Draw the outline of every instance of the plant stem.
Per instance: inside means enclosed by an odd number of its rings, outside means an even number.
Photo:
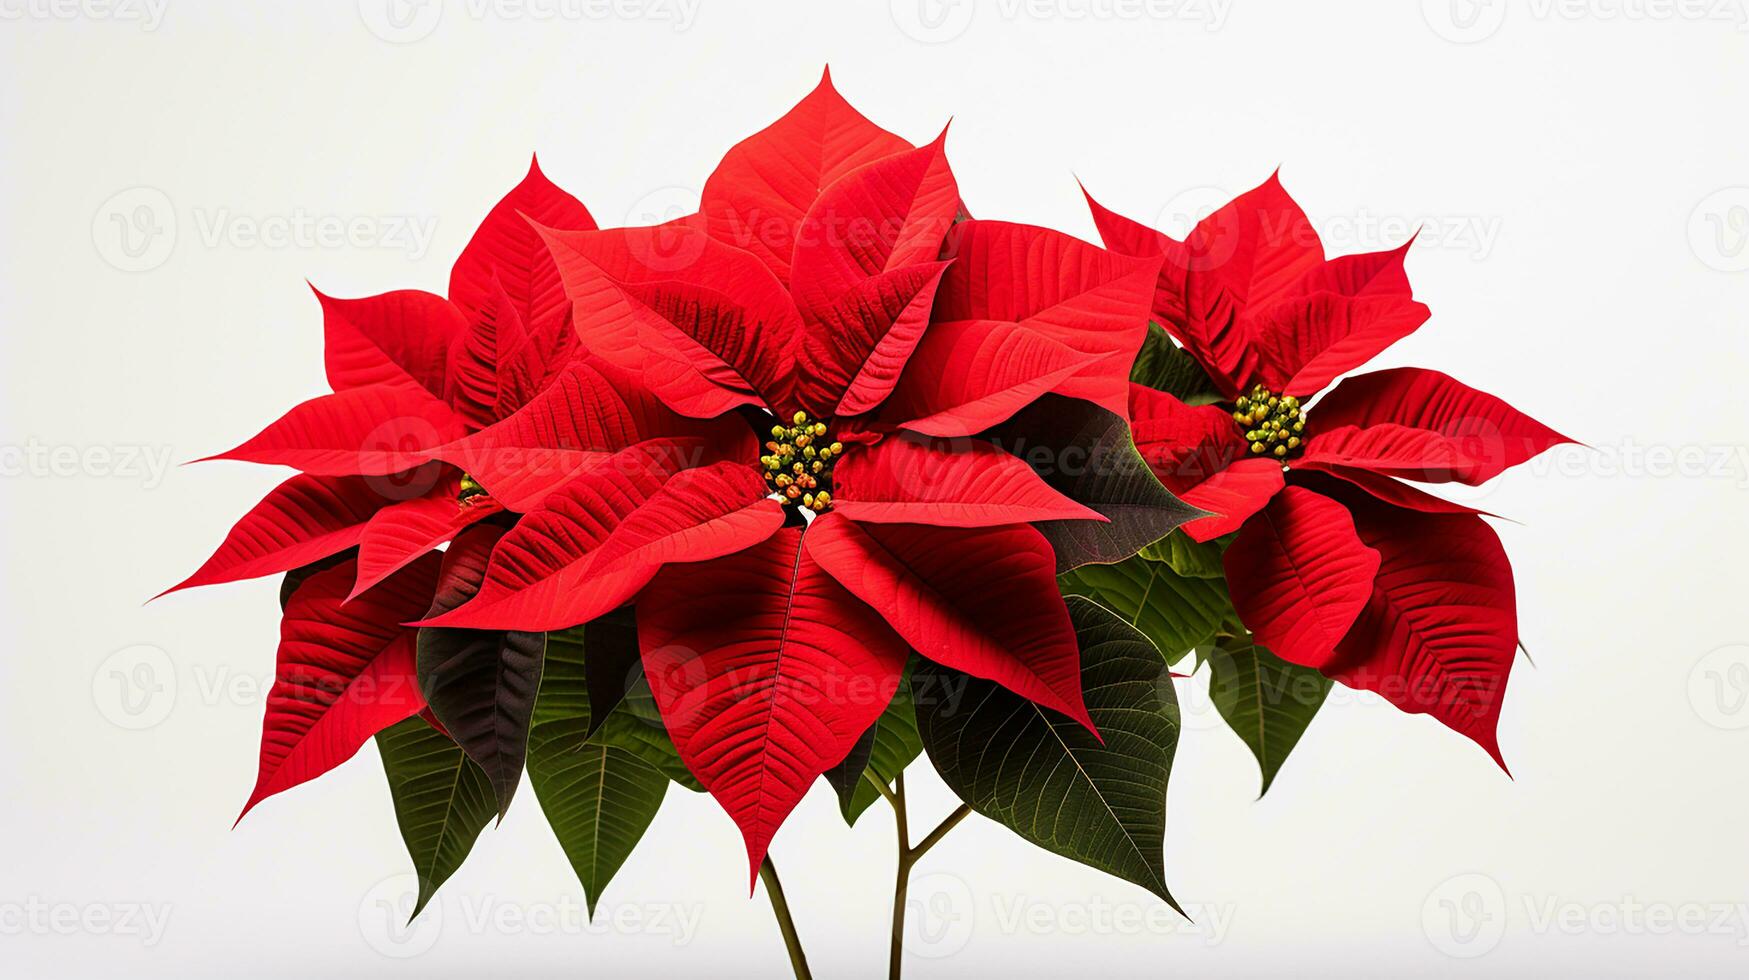
[[[904,926],[910,872],[919,859],[972,812],[970,806],[963,803],[913,847],[910,840],[903,773],[897,776],[891,790],[877,777],[864,773],[894,808],[897,842],[897,855],[888,974],[889,980],[901,980]]]
[[[812,980],[812,976],[780,882],[773,861],[767,856],[760,865],[759,876],[765,885],[788,953],[796,980]]]

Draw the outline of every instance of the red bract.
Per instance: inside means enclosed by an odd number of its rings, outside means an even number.
[[[572,363],[547,391],[504,421],[432,452],[464,468],[507,507],[528,512],[498,545],[478,597],[432,625],[553,630],[587,621],[635,598],[643,664],[669,732],[685,763],[740,825],[756,869],[776,829],[819,774],[841,761],[888,704],[911,649],[1091,725],[1082,699],[1076,638],[1055,581],[1056,555],[1033,521],[1105,521],[981,435],[1047,394],[1086,400],[1127,417],[1126,372],[1142,337],[1159,260],[1119,256],[1046,229],[960,218],[959,196],[940,140],[916,149],[861,117],[825,81],[787,116],[733,148],[705,186],[699,215],[658,227],[586,232],[543,230],[573,304],[573,322],[590,356]]]
[[[468,526],[504,511],[500,502],[476,494],[458,469],[432,461],[428,451],[509,415],[545,388],[578,347],[557,270],[525,216],[559,227],[594,228],[585,207],[548,181],[537,166],[490,212],[453,266],[448,299],[411,289],[348,301],[317,294],[324,314],[326,374],[334,393],[302,403],[245,444],[216,457],[291,466],[303,471],[275,489],[238,522],[211,558],[174,590],[298,570],[356,548],[357,555],[303,577],[288,594],[277,675],[264,724],[259,783],[247,806],[339,765],[378,731],[421,710],[425,703],[414,675],[414,629],[401,625],[429,614],[438,580],[437,548]]]
[[[1219,515],[1185,525],[1189,536],[1203,542],[1237,531],[1223,559],[1234,605],[1247,627],[1274,653],[1355,687],[1376,691],[1406,711],[1430,713],[1500,759],[1495,729],[1518,634],[1510,567],[1495,535],[1472,509],[1440,499],[1396,479],[1479,484],[1567,439],[1495,398],[1436,372],[1410,367],[1359,375],[1342,382],[1305,410],[1304,402],[1426,321],[1429,310],[1413,299],[1402,261],[1407,248],[1327,259],[1306,216],[1274,178],[1204,219],[1182,243],[1090,203],[1106,245],[1127,254],[1165,257],[1153,304],[1154,317],[1209,376],[1219,404],[1192,406],[1164,392],[1134,384],[1129,391],[1136,443],[1163,482],[1186,501]]]

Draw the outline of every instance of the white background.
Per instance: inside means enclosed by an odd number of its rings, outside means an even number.
[[[445,286],[449,263],[487,207],[522,175],[530,151],[605,224],[644,223],[687,211],[719,154],[802,97],[827,61],[841,90],[878,123],[921,142],[954,116],[949,151],[972,210],[1093,235],[1073,175],[1110,206],[1169,228],[1278,166],[1336,252],[1393,246],[1419,224],[1410,273],[1434,320],[1378,362],[1443,368],[1583,440],[1468,496],[1519,522],[1500,525],[1518,573],[1523,634],[1537,665],[1518,662],[1500,729],[1511,780],[1465,739],[1367,698],[1335,696],[1262,802],[1253,761],[1190,684],[1168,820],[1167,878],[1197,922],[1175,922],[1143,891],[1047,854],[977,817],[919,867],[910,976],[1546,975],[1745,974],[1749,957],[1749,627],[1744,616],[1748,438],[1749,42],[1738,2],[1151,3],[1145,0],[811,3],[624,0],[618,8],[468,1],[297,3],[0,0],[0,465],[0,604],[0,974],[11,976],[782,976],[787,965],[763,895],[749,901],[739,835],[711,801],[677,790],[585,929],[579,890],[528,792],[443,891],[439,913],[406,932],[386,912],[411,881],[375,751],[229,825],[253,781],[263,686],[273,666],[276,582],[264,580],[141,602],[190,571],[280,472],[228,463],[166,468],[229,446],[322,386],[318,309],[303,280],[340,295]],[[823,788],[807,798],[774,845],[819,977],[883,973],[893,830],[881,808],[848,831]],[[930,826],[953,802],[925,762],[913,769],[918,825]],[[350,242],[312,234],[350,226]]]

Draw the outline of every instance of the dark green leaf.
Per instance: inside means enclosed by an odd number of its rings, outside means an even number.
[[[667,733],[640,664],[633,671],[633,678],[624,697],[590,738],[596,744],[624,749],[656,768],[672,781],[694,792],[703,792],[703,787],[685,766]],[[584,629],[579,627],[548,634],[548,658],[552,658],[561,644],[568,648],[562,655],[585,661],[590,646],[583,639]]]
[[[527,751],[529,725],[542,670],[545,648],[545,633],[427,627],[417,633],[417,674],[433,715],[490,778],[502,818],[519,783]],[[446,552],[431,615],[447,612],[473,598],[482,584],[492,547],[504,529],[490,525],[476,525],[461,533]]]
[[[1121,561],[1188,521],[1207,514],[1175,497],[1161,484],[1135,448],[1126,420],[1086,401],[1048,394],[986,434],[994,443],[1028,463],[1050,487],[1106,517],[1109,523],[1086,520],[1045,521],[1035,525],[1055,549],[1059,573],[1088,564]]]
[[[417,916],[444,882],[460,867],[481,831],[497,813],[492,788],[484,772],[449,738],[415,715],[377,734],[376,739],[385,769],[400,831],[415,867],[420,889],[413,915]]]
[[[1183,577],[1164,563],[1137,557],[1111,565],[1089,565],[1060,576],[1059,583],[1064,594],[1085,596],[1095,600],[1141,631],[1155,646],[1168,663],[1175,663],[1191,650],[1211,639],[1231,614],[1223,580]]]
[[[858,743],[844,763],[823,774],[838,794],[841,811],[848,824],[854,825],[862,813],[882,795],[869,780],[868,774],[890,786],[896,778],[922,751],[907,677],[898,687],[892,700],[881,716]]]
[[[949,787],[974,809],[1049,850],[1138,884],[1177,907],[1164,882],[1163,847],[1167,782],[1180,728],[1179,711],[1168,669],[1145,638],[1096,603],[1079,597],[1066,600],[1081,646],[1083,687],[1088,710],[1104,740],[1103,744],[1077,722],[1021,698],[994,683],[976,678],[964,679],[964,697],[943,701],[917,694],[917,723],[927,753]],[[912,678],[916,685],[946,669],[921,661]]]
[[[1206,653],[1211,668],[1210,697],[1220,714],[1251,750],[1259,764],[1262,776],[1261,796],[1266,793],[1281,766],[1325,700],[1333,682],[1314,669],[1289,663],[1259,646],[1235,640],[1232,645],[1218,644]]]
[[[582,885],[591,917],[600,895],[646,831],[658,811],[668,786],[668,778],[633,752],[585,740],[591,727],[592,697],[584,650],[593,655],[596,645],[572,640],[599,627],[593,623],[551,637],[529,737],[528,769],[537,800]]]
[[[584,635],[584,641],[589,713],[589,735],[593,735],[620,704],[642,675],[641,656],[637,639],[635,616],[631,607],[623,607],[588,623]]]
[[[1176,344],[1159,324],[1151,323],[1131,372],[1132,382],[1169,393],[1189,405],[1207,405],[1223,400],[1220,392],[1204,371],[1191,356]]]

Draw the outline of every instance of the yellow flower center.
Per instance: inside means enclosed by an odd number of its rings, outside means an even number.
[[[803,507],[818,513],[831,507],[831,475],[834,464],[844,451],[843,443],[830,441],[826,424],[810,420],[806,413],[797,411],[788,425],[776,424],[770,430],[771,439],[764,444],[765,453],[760,459],[767,483],[787,506]]]
[[[1301,453],[1306,436],[1306,414],[1299,400],[1293,396],[1278,396],[1259,383],[1248,394],[1237,398],[1232,416],[1242,430],[1251,454],[1285,460]]]

